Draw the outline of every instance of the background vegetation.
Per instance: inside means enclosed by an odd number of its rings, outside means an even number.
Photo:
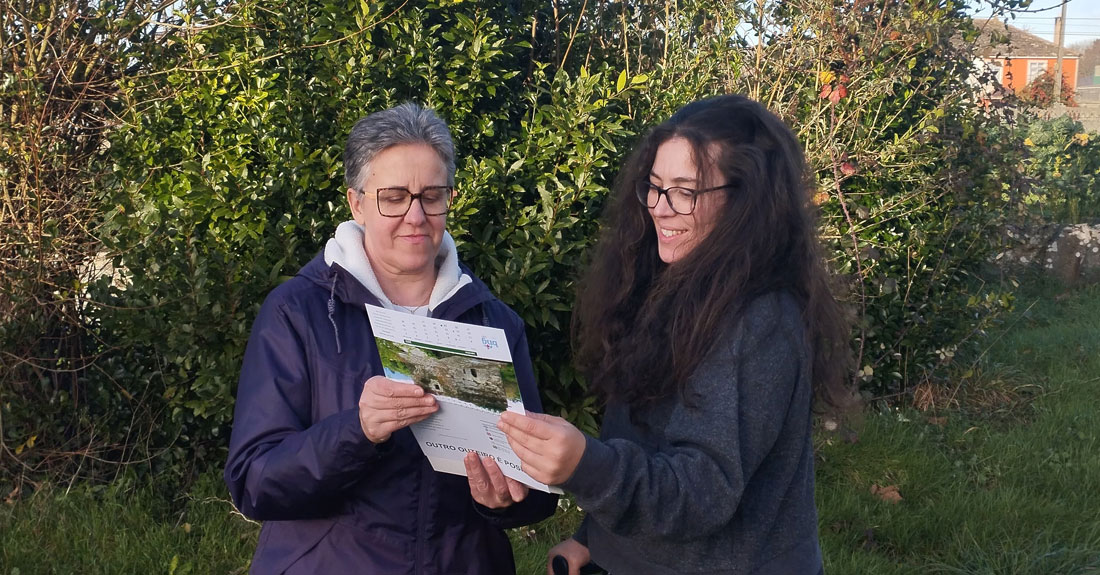
[[[1020,129],[1029,153],[1023,166],[1025,172],[1035,183],[1023,197],[1027,209],[1037,221],[1053,221],[1069,223],[1084,223],[1096,219],[1100,212],[1100,134],[1084,132],[1080,123],[1064,116],[1055,119],[1035,121]]]
[[[16,491],[42,478],[117,479],[133,471],[185,482],[224,460],[237,373],[251,322],[266,293],[312,257],[345,218],[340,157],[346,131],[361,115],[411,99],[433,106],[451,124],[459,150],[459,198],[448,223],[466,263],[525,318],[541,388],[548,409],[594,430],[596,409],[569,361],[568,323],[577,276],[617,166],[641,132],[688,101],[720,92],[743,92],[766,103],[799,133],[819,185],[816,196],[831,262],[853,317],[858,381],[870,401],[896,401],[921,385],[941,385],[954,357],[1014,301],[1010,291],[977,278],[1006,217],[1068,209],[1085,218],[1097,201],[1094,141],[1071,124],[1052,140],[1026,139],[1012,117],[976,105],[968,78],[975,32],[958,1],[857,0],[732,3],[709,0],[567,1],[305,1],[277,7],[258,1],[27,1],[4,11],[0,63],[0,267],[0,491]],[[1053,172],[1066,184],[1046,187]]]
[[[1100,529],[1095,512],[1100,508],[1100,394],[1095,393],[1100,372],[1100,323],[1100,289],[1092,287],[1067,296],[1054,286],[1026,286],[1017,306],[979,352],[967,356],[953,371],[952,385],[941,387],[934,406],[871,409],[859,434],[820,434],[817,439],[817,499],[826,572],[837,575],[925,575],[930,574],[1007,575],[1093,575],[1100,572]],[[216,471],[201,475],[188,493],[167,497],[128,474],[109,485],[49,483],[30,494],[9,496],[19,503],[0,506],[0,573],[30,575],[36,573],[100,573],[241,574],[246,571],[260,528],[235,512]],[[564,499],[558,514],[540,524],[511,532],[520,575],[544,574],[546,549],[570,534],[582,516],[576,506]]]

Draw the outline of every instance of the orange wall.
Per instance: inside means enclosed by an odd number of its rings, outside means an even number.
[[[1003,61],[1003,86],[1011,90],[1017,90],[1024,87],[1027,82],[1029,62],[1046,60],[1048,69],[1052,74],[1056,68],[1057,58],[1036,59],[1022,58],[1010,58]],[[1072,90],[1076,90],[1077,84],[1077,69],[1078,59],[1063,58],[1062,65],[1062,74],[1066,84]]]

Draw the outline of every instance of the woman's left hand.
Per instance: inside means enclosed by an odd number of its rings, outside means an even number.
[[[463,460],[466,469],[472,497],[478,503],[490,509],[497,509],[504,508],[521,501],[527,496],[528,487],[519,482],[505,476],[495,461],[490,458],[480,456],[473,452],[468,452]]]
[[[564,419],[543,414],[531,413],[524,415],[508,412],[503,412],[497,426],[507,435],[509,443],[522,462],[522,470],[536,480],[549,485],[560,485],[571,477],[579,463],[585,449],[586,441],[584,434]]]

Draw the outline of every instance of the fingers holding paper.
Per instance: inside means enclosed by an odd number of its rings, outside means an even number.
[[[434,397],[426,392],[418,386],[394,381],[381,376],[373,376],[365,382],[359,402],[359,419],[363,432],[370,441],[377,444],[387,440],[393,432],[425,419],[437,411],[439,407]]]
[[[528,487],[519,482],[505,476],[495,461],[490,458],[480,456],[473,452],[468,452],[464,458],[464,462],[469,482],[472,497],[480,504],[491,509],[500,509],[521,501],[525,499],[528,493]]]
[[[571,477],[579,463],[587,442],[584,434],[563,418],[534,413],[523,415],[505,411],[501,416],[497,427],[506,434],[511,447],[521,461],[523,471],[536,480],[549,485],[559,485]]]

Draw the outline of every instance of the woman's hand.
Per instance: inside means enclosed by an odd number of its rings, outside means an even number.
[[[505,476],[495,461],[487,457],[482,457],[473,452],[468,452],[464,459],[472,497],[480,504],[491,509],[500,509],[522,501],[528,495],[528,487],[519,482]]]
[[[589,563],[591,559],[588,547],[571,538],[569,538],[556,545],[548,551],[547,575],[558,575],[553,570],[553,561],[556,556],[561,556],[567,560],[569,568],[568,575],[579,575],[581,568]]]
[[[505,433],[512,448],[521,461],[523,471],[538,481],[550,485],[559,485],[570,478],[578,465],[585,449],[586,441],[584,434],[571,424],[561,418],[543,414],[531,413],[524,415],[504,411],[498,423],[498,428]]]
[[[425,419],[438,410],[438,405],[435,398],[416,385],[396,382],[381,376],[373,376],[365,382],[359,402],[359,419],[363,432],[372,443],[378,444],[387,440],[393,432]]]

